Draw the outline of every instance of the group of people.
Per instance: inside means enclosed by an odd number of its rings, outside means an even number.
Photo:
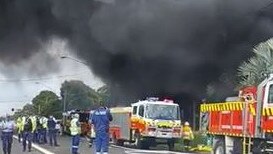
[[[32,143],[44,144],[48,144],[47,136],[49,136],[49,144],[52,146],[58,146],[56,137],[57,135],[57,131],[56,127],[57,121],[53,116],[49,116],[49,118],[42,116],[41,117],[32,115],[33,116],[25,116],[19,117],[14,121],[11,116],[7,116],[5,120],[0,123],[1,138],[3,146],[3,154],[10,154],[11,152],[12,144],[13,140],[13,136],[17,130],[18,136],[18,141],[23,144],[23,152],[27,150],[30,152],[32,147]],[[96,134],[95,142],[95,146],[96,154],[108,154],[109,140],[109,123],[113,119],[109,109],[105,107],[100,107],[90,115],[89,122],[94,126],[94,130]],[[71,121],[70,126],[70,130],[72,138],[72,146],[71,150],[72,154],[78,154],[78,151],[80,142],[81,126],[79,120],[79,114],[74,114]]]
[[[18,118],[15,123],[8,115],[5,120],[1,122],[0,128],[1,130],[1,137],[3,144],[3,154],[10,154],[11,152],[12,143],[13,135],[17,128],[18,139],[20,143],[22,138],[23,147],[23,151],[26,151],[28,141],[28,151],[31,151],[32,143],[33,142],[40,144],[44,144],[48,143],[47,136],[49,136],[49,144],[52,146],[58,146],[56,137],[57,135],[57,131],[56,127],[57,121],[53,116],[49,116],[49,118],[44,117],[32,116],[23,116]],[[109,125],[113,118],[111,114],[109,109],[105,107],[100,107],[96,110],[90,114],[89,122],[93,127],[96,135],[95,140],[95,148],[96,154],[108,154],[109,140]],[[81,126],[79,120],[79,114],[73,114],[72,119],[70,123],[70,130],[72,138],[72,146],[71,150],[72,154],[78,154],[78,151],[80,142]],[[190,142],[194,137],[191,129],[188,122],[185,122],[183,128],[182,127],[184,145],[186,149],[190,147]]]
[[[100,107],[92,113],[90,113],[90,117],[89,120],[90,124],[94,126],[94,130],[96,135],[95,140],[95,148],[96,154],[108,154],[109,140],[109,126],[110,120],[111,122],[113,118],[111,114],[109,109],[105,107]],[[78,154],[78,152],[80,140],[81,129],[79,121],[79,116],[78,114],[74,114],[71,121],[70,130],[72,138],[72,150],[71,148],[72,154]]]
[[[49,118],[42,116],[41,117],[33,115],[25,115],[27,116],[22,116],[18,117],[15,122],[11,117],[12,116],[7,116],[5,120],[1,122],[0,128],[1,130],[1,136],[3,148],[3,153],[6,154],[10,154],[12,146],[13,136],[16,132],[17,130],[18,137],[18,141],[23,144],[23,152],[24,152],[28,149],[29,153],[30,152],[32,147],[32,143],[44,144],[48,143],[47,136],[49,137],[49,144],[52,146],[58,146],[57,141],[57,131],[56,126],[57,122],[55,118],[53,116],[49,116]]]

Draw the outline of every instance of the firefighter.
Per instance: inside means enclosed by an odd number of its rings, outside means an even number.
[[[93,111],[90,111],[89,116],[89,120],[88,121],[90,125],[91,128],[90,129],[89,146],[91,148],[92,147],[94,139],[95,139],[95,136],[94,125],[93,125],[91,120],[92,118]]]
[[[182,132],[183,132],[183,137],[182,135],[185,150],[186,150],[188,151],[190,147],[190,143],[192,139],[193,141],[194,137],[194,136],[191,128],[189,124],[190,123],[186,121],[184,124]]]
[[[71,147],[72,154],[78,154],[79,145],[80,141],[80,138],[81,128],[79,120],[79,114],[74,114],[72,117],[72,119],[70,125],[70,130],[72,138],[72,149]]]
[[[13,133],[13,132],[15,128],[15,123],[12,121],[10,116],[7,116],[5,121],[3,121],[2,126],[2,132],[1,136],[2,142],[3,153],[6,154],[11,154],[12,143]]]
[[[17,118],[16,123],[17,131],[18,135],[18,139],[19,143],[20,143],[22,139],[23,125],[23,120],[21,116]]]
[[[94,126],[94,129],[96,134],[95,141],[96,153],[99,154],[102,152],[104,153],[102,154],[108,154],[109,138],[109,124],[112,119],[113,119],[109,109],[105,107],[102,106],[95,110],[91,117],[91,122]]]
[[[56,119],[51,115],[48,120],[47,123],[49,138],[50,146],[53,146],[53,143],[54,141],[54,146],[58,146],[56,136],[57,138],[56,130],[57,132],[56,127]],[[53,140],[53,142],[51,141]]]
[[[23,132],[23,152],[27,151],[26,150],[27,143],[28,141],[28,149],[29,153],[31,150],[33,135],[33,126],[32,122],[31,117],[26,117],[24,121]]]

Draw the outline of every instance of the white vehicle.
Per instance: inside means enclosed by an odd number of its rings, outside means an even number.
[[[147,149],[151,146],[155,146],[159,144],[167,144],[170,150],[174,150],[174,144],[181,136],[181,127],[180,110],[179,105],[175,103],[171,100],[166,99],[161,101],[157,98],[149,98],[146,100],[142,100],[135,103],[131,104],[131,107],[121,107],[111,108],[110,111],[113,117],[113,120],[110,124],[110,137],[114,144],[119,145],[123,145],[124,142],[129,142],[135,144],[137,148],[142,149]]]

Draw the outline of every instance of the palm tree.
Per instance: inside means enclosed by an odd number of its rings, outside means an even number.
[[[253,51],[255,55],[248,60],[244,62],[239,66],[238,70],[239,82],[239,86],[241,86],[258,85],[264,78],[265,74],[268,74],[273,73],[273,37],[265,42],[261,43],[254,48]]]

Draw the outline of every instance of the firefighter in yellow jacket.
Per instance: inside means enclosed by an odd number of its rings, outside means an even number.
[[[190,123],[186,121],[184,124],[182,132],[183,132],[183,135],[182,136],[185,150],[189,150],[190,146],[190,142],[194,139],[194,136],[191,128],[189,124]]]
[[[72,138],[72,145],[71,149],[73,150],[71,150],[72,154],[78,154],[79,145],[80,141],[81,127],[79,120],[79,114],[74,114],[72,117],[70,128],[70,130]]]

